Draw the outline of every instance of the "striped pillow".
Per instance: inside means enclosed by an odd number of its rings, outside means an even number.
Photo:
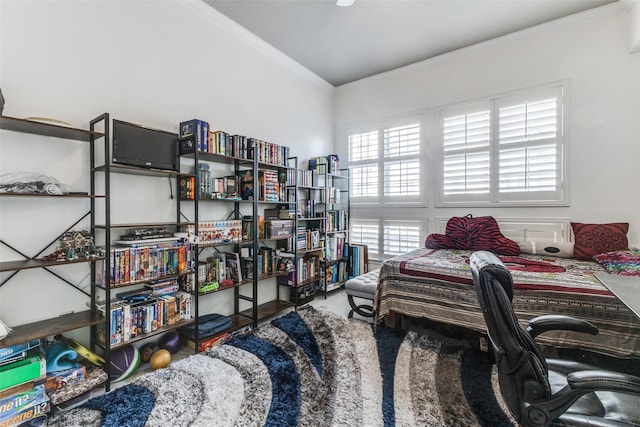
[[[490,216],[486,216],[474,218],[470,214],[463,217],[453,217],[448,220],[446,227],[445,234],[430,234],[425,241],[425,247],[436,249],[444,249],[487,250],[498,254],[515,256],[520,254],[520,249],[518,243],[503,236],[494,217]]]

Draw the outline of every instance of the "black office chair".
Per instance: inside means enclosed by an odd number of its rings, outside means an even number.
[[[513,286],[511,273],[493,253],[482,251],[472,253],[470,264],[476,291],[487,326],[489,337],[497,368],[501,393],[512,414],[522,426],[570,425],[575,426],[640,426],[640,378],[622,373],[607,371],[579,362],[544,358],[534,339],[538,334],[552,330],[567,330],[597,334],[597,328],[588,322],[561,315],[541,316],[531,320],[527,329],[520,325],[512,307]]]

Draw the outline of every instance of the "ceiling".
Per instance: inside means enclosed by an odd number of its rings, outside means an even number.
[[[339,7],[334,0],[203,0],[203,1],[331,84],[337,86],[423,60],[513,32],[609,3],[618,0],[356,0],[352,7]]]

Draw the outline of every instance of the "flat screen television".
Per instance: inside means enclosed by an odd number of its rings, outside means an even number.
[[[178,140],[178,134],[147,127],[114,119],[113,126],[112,162],[115,163],[150,168],[168,170],[178,170],[177,146]]]

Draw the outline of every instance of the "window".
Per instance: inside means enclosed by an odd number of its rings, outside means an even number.
[[[374,125],[362,132],[350,132],[348,136],[348,148],[351,188],[350,196],[352,204],[386,204],[416,202],[423,199],[421,191],[421,126],[419,117],[414,116],[397,121]]]
[[[379,249],[378,239],[379,231],[379,221],[375,220],[352,220],[350,227],[350,242],[367,245],[368,247],[369,254],[379,254]]]
[[[548,204],[565,205],[567,201],[566,185],[563,174],[565,145],[563,127],[564,101],[564,89],[561,85],[513,94],[480,102],[440,109],[440,133],[441,151],[439,197],[440,204],[517,204],[540,205]]]
[[[383,221],[384,231],[384,255],[396,256],[408,252],[421,246],[420,238],[421,230],[420,222],[416,221]]]
[[[392,257],[422,246],[422,238],[424,230],[424,222],[415,220],[378,220],[352,219],[350,231],[350,243],[367,244],[370,259],[383,259]]]

